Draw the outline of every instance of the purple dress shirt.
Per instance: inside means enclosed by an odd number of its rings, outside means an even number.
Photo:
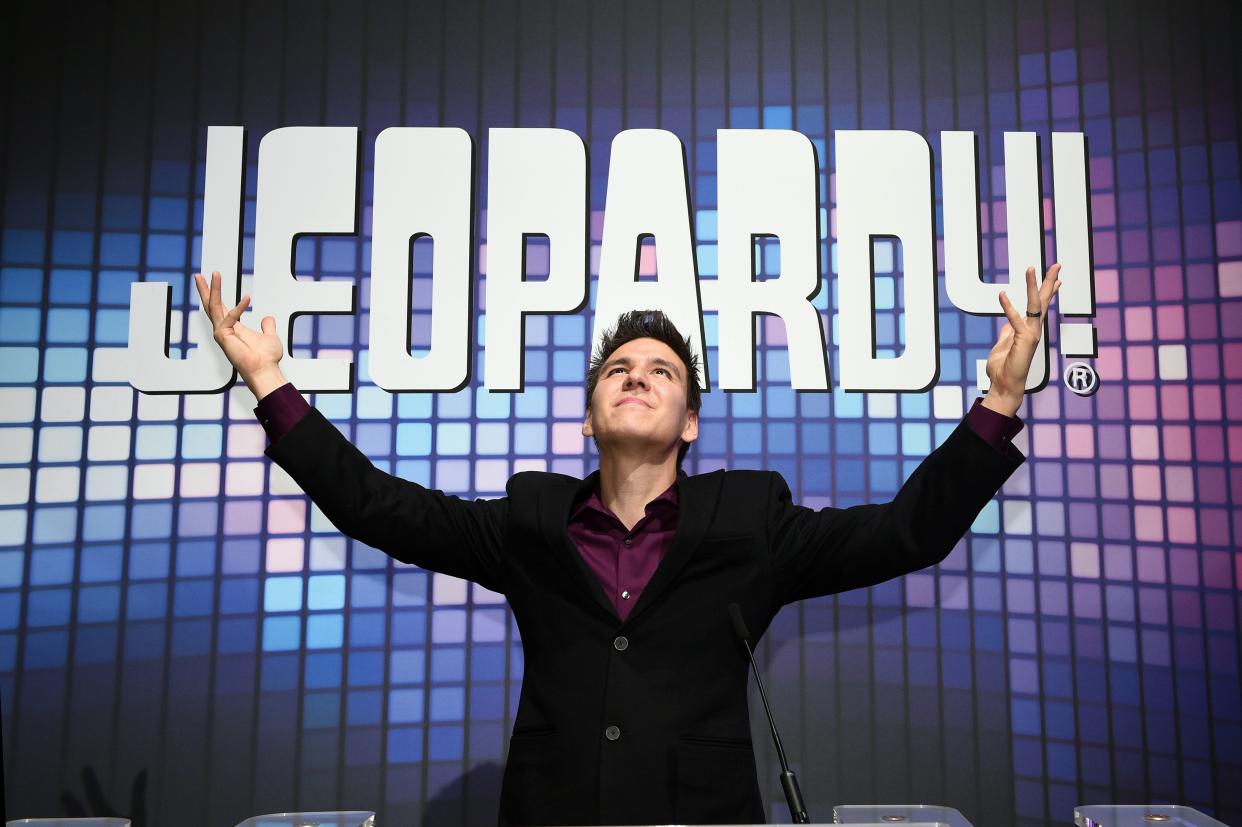
[[[678,497],[675,483],[646,506],[644,517],[630,531],[602,502],[597,488],[582,496],[571,511],[567,530],[584,562],[597,578],[621,620],[625,620],[671,546],[678,519]],[[271,442],[276,442],[310,411],[310,406],[292,384],[288,382],[261,399],[254,411]],[[999,413],[983,406],[981,397],[976,399],[966,417],[967,425],[997,451],[1007,454],[1011,440],[1024,428],[1021,419]]]
[[[603,504],[597,487],[590,489],[572,509],[567,530],[584,561],[596,576],[621,620],[625,620],[671,546],[678,519],[678,497],[675,483],[646,505],[645,514],[631,530],[627,530],[619,518]]]

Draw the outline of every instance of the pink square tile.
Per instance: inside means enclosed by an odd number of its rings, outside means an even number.
[[[1216,588],[1227,589],[1231,587],[1230,572],[1230,556],[1228,552],[1212,550],[1203,550],[1201,555],[1204,585],[1210,588]]]
[[[1099,553],[1098,547],[1095,543],[1083,542],[1073,542],[1071,546],[1071,571],[1073,576],[1079,578],[1098,578],[1100,574]]]
[[[945,608],[964,610],[968,610],[970,593],[967,578],[956,575],[941,575],[940,580],[940,605]]]
[[[1186,586],[1199,586],[1199,557],[1197,549],[1174,548],[1169,551],[1170,582],[1175,585]]]
[[[584,449],[584,437],[581,432],[582,426],[579,422],[555,422],[552,427],[552,450],[554,454],[563,455],[581,454]]]
[[[1151,380],[1155,378],[1155,351],[1151,346],[1141,345],[1133,345],[1125,347],[1125,379],[1130,381],[1137,380]]]
[[[1132,482],[1135,499],[1153,501],[1161,499],[1162,492],[1161,477],[1161,470],[1159,466],[1151,465],[1134,465],[1132,469]]]
[[[1177,461],[1188,461],[1192,459],[1190,427],[1183,425],[1164,425],[1162,429],[1163,454],[1166,459]]]
[[[1158,334],[1161,340],[1181,340],[1186,338],[1185,313],[1184,307],[1180,304],[1170,304],[1158,307],[1156,313]]]
[[[266,572],[296,572],[302,570],[304,557],[304,544],[302,538],[274,538],[267,541],[265,568]]]
[[[1157,298],[1161,301],[1179,302],[1184,295],[1182,267],[1178,265],[1163,265],[1155,268],[1155,279]],[[1180,315],[1182,311],[1181,305],[1172,305]],[[1173,237],[1176,244],[1176,232]]]
[[[1227,430],[1227,435],[1229,447],[1229,460],[1233,463],[1238,463],[1242,462],[1242,426],[1236,425],[1230,425]]]
[[[1106,343],[1115,343],[1121,341],[1121,313],[1120,308],[1108,306],[1097,308],[1096,326],[1098,341]]]
[[[1242,379],[1242,344],[1236,343],[1225,343],[1222,348],[1222,354],[1224,366],[1224,374],[1226,378],[1233,379]]]
[[[1195,457],[1200,460],[1213,461],[1223,461],[1225,454],[1225,431],[1223,427],[1212,425],[1195,425],[1194,430],[1194,445]],[[1186,434],[1186,449],[1185,454],[1189,455],[1189,434]],[[1180,455],[1177,459],[1183,459]],[[1185,459],[1190,459],[1187,455]]]
[[[1159,432],[1155,425],[1132,425],[1130,429],[1130,456],[1134,459],[1147,459],[1154,460],[1160,458]]]
[[[1163,509],[1159,506],[1144,506],[1136,505],[1133,509],[1133,513],[1136,539],[1142,541],[1159,542],[1164,540],[1164,521]]]
[[[307,500],[299,498],[269,500],[267,512],[267,524],[268,532],[272,534],[284,534],[301,533],[306,530]]]
[[[1034,425],[1034,443],[1032,453],[1039,457],[1062,457],[1061,434],[1061,426],[1053,424],[1041,424]]]
[[[1164,475],[1166,499],[1172,502],[1195,502],[1195,491],[1194,470],[1191,466],[1167,465],[1164,468]]]
[[[1166,582],[1165,561],[1163,548],[1147,546],[1139,546],[1136,551],[1138,581],[1157,584]]]
[[[1116,381],[1126,377],[1122,367],[1122,349],[1118,347],[1110,347],[1100,346],[1099,355],[1096,361],[1097,372],[1103,381],[1111,380]]]
[[[1116,212],[1113,193],[1096,193],[1091,196],[1091,226],[1108,227],[1114,226],[1116,222],[1115,216]]]
[[[261,425],[256,422],[251,424],[243,424],[229,425],[227,433],[227,455],[232,458],[241,457],[262,457],[266,446],[266,435]]]
[[[1067,424],[1064,428],[1065,433],[1066,453],[1068,457],[1080,459],[1087,459],[1095,457],[1095,428],[1092,424],[1079,423],[1077,424]]]
[[[1131,341],[1148,341],[1153,338],[1152,317],[1151,308],[1142,306],[1125,308],[1124,313],[1126,340]]]
[[[1196,512],[1194,508],[1183,506],[1169,506],[1167,512],[1169,541],[1177,543],[1193,544],[1197,542],[1196,519]]]
[[[1099,469],[1100,483],[1099,488],[1103,499],[1126,500],[1130,498],[1127,465],[1111,464],[1101,465]]]
[[[1192,389],[1193,408],[1194,418],[1198,420],[1217,420],[1222,418],[1222,403],[1220,387],[1215,385],[1197,384]],[[1242,388],[1238,388],[1238,414],[1242,417]]]
[[[1173,625],[1184,628],[1200,628],[1202,624],[1202,608],[1198,592],[1179,590],[1171,594],[1173,613]]]
[[[1161,415],[1164,419],[1185,420],[1190,418],[1190,395],[1188,389],[1180,385],[1166,384],[1160,386],[1160,407]]]
[[[1112,269],[1096,270],[1095,279],[1096,299],[1099,304],[1116,304],[1119,300],[1118,271]]]
[[[1137,420],[1155,420],[1157,415],[1156,393],[1154,385],[1138,384],[1130,384],[1127,389],[1128,398],[1131,418]]]
[[[923,574],[912,574],[903,578],[906,588],[906,597],[907,605],[913,607],[931,607],[935,605],[935,581],[933,575]]]
[[[1130,547],[1126,546],[1110,544],[1104,547],[1104,571],[1107,578],[1117,580],[1129,581],[1134,579],[1133,564]]]
[[[1222,257],[1242,256],[1242,221],[1223,221],[1216,224],[1215,232],[1216,236],[1217,254]]]
[[[1242,261],[1236,261],[1221,262],[1218,266],[1219,291],[1222,298],[1233,298],[1242,296]]]

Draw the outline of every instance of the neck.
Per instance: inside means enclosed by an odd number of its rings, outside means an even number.
[[[604,505],[615,514],[629,530],[645,515],[646,506],[673,484],[677,476],[677,452],[675,450],[661,461],[650,457],[618,456],[610,452],[600,454],[600,496]]]

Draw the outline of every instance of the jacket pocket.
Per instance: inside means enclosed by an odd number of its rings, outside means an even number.
[[[754,755],[749,739],[739,739],[710,736],[681,736],[674,747],[673,791],[674,819],[679,824],[746,824],[765,823],[765,818],[757,780]]]
[[[555,727],[541,727],[537,729],[515,732],[511,738],[501,786],[499,824],[504,825],[533,825],[555,823],[555,798],[549,796],[550,780],[557,778],[558,754]]]
[[[517,739],[536,738],[552,735],[557,732],[557,725],[545,725],[541,726],[522,728],[515,728],[511,735],[511,740]]]

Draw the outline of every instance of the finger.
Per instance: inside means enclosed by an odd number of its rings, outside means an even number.
[[[998,337],[989,354],[989,357],[994,354],[1007,352],[1012,346],[1014,334],[1013,328],[1011,324],[1007,322],[1002,325]]]
[[[249,347],[257,347],[262,338],[259,333],[242,322],[238,321],[232,327],[233,334]]]
[[[1050,268],[1047,273],[1039,291],[1039,298],[1042,306],[1046,308],[1050,302],[1059,280],[1058,276],[1062,266],[1058,262]]]
[[[222,297],[222,279],[219,271],[213,271],[211,282],[211,298],[213,306],[216,310],[219,316],[225,315],[225,307]]]
[[[1014,332],[1015,333],[1024,326],[1022,318],[1013,306],[1006,292],[1003,289],[999,294],[1001,304],[1007,318]]]
[[[201,273],[195,273],[193,277],[196,288],[200,298],[200,305],[205,310],[207,309],[208,295],[205,281]]]
[[[1040,300],[1039,291],[1036,284],[1034,267],[1028,267],[1026,271],[1027,303],[1027,310],[1031,312],[1039,311],[1040,307]]]
[[[243,312],[249,304],[250,298],[249,294],[245,294],[239,303],[222,318],[219,326],[226,326],[230,327],[238,322]]]
[[[274,317],[269,315],[264,317],[261,321],[261,328],[263,333],[269,335],[276,335],[276,325]]]

